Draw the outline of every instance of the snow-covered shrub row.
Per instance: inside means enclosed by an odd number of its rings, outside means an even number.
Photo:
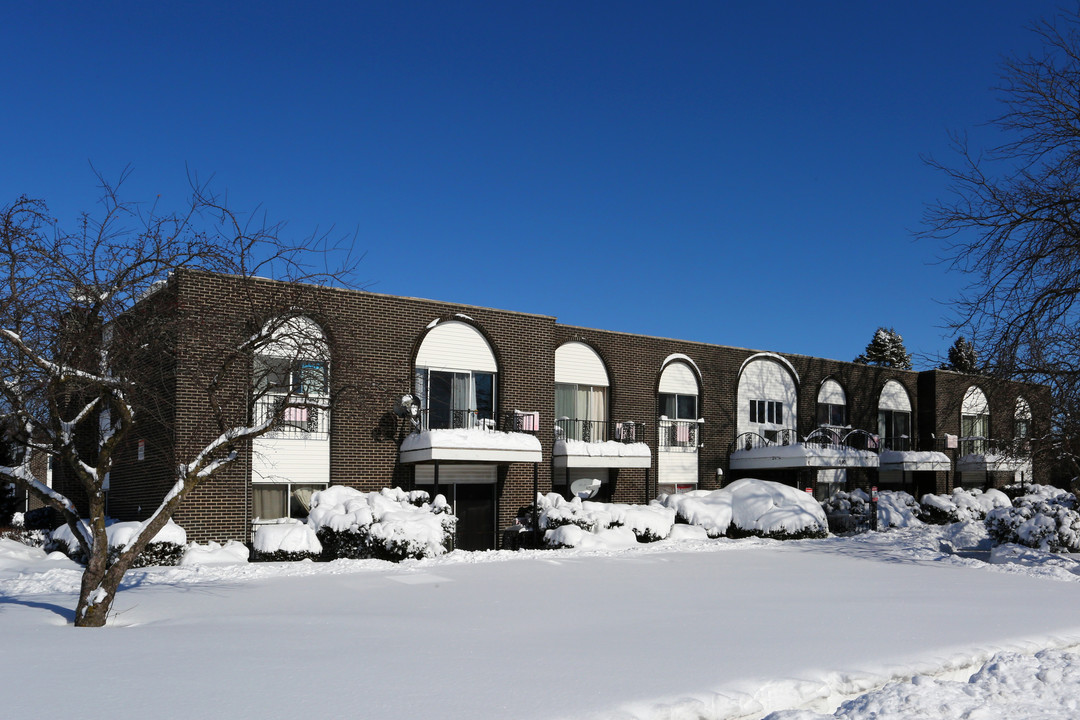
[[[733,537],[753,536],[780,539],[796,539],[814,537],[824,537],[828,534],[826,517],[821,505],[808,493],[780,483],[747,478],[736,481],[724,488],[713,491],[698,491],[675,495],[662,495],[657,502],[674,510],[682,522],[703,527],[710,537],[728,536]]]
[[[212,541],[204,545],[193,543],[188,545],[180,565],[228,565],[248,562],[250,553],[248,547],[242,543],[231,540],[222,545]]]
[[[1001,491],[1014,500],[1027,496],[1048,499],[1067,506],[1071,509],[1077,509],[1077,499],[1074,494],[1058,487],[1050,485],[1013,483],[1004,486]]]
[[[606,547],[611,547],[610,541],[617,545],[654,542],[665,539],[670,535],[675,519],[674,511],[659,505],[636,505],[583,501],[579,498],[567,500],[557,493],[539,494],[537,500],[540,511],[540,528],[545,531],[545,543],[550,547],[582,547],[596,540],[586,536],[590,534],[604,535],[602,541]]]
[[[1012,506],[994,509],[988,514],[985,521],[988,533],[998,544],[1013,543],[1050,552],[1080,552],[1080,514],[1076,510],[1076,497],[1072,494],[1047,486],[1038,486],[1036,493],[1019,497],[1013,500]]]
[[[323,559],[352,558],[373,558],[397,561],[437,556],[446,552],[452,539],[457,520],[443,496],[438,494],[432,502],[428,493],[421,491],[406,492],[398,488],[366,493],[346,486],[333,486],[312,495],[308,526],[317,534]]]
[[[989,512],[996,508],[1009,507],[1012,503],[1008,496],[1000,490],[990,489],[984,491],[979,489],[955,488],[950,495],[925,494],[920,501],[923,521],[935,524],[947,524],[983,520]]]
[[[153,565],[178,565],[182,559],[187,541],[186,531],[170,519],[154,537],[132,564],[133,568],[145,567]],[[136,521],[118,522],[107,519],[106,532],[109,545],[108,562],[110,566],[117,558],[123,548],[141,529],[143,523]],[[85,564],[87,560],[70,528],[65,524],[52,531],[50,538],[45,545],[46,551],[62,551],[78,563]]]

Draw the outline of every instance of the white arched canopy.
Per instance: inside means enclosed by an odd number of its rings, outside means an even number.
[[[608,387],[610,383],[604,363],[596,351],[584,342],[572,341],[563,344],[556,349],[555,358],[555,382],[598,387]]]
[[[846,396],[843,389],[836,380],[830,378],[825,380],[820,386],[817,401],[819,403],[837,405],[846,405]]]
[[[305,359],[326,359],[329,353],[328,344],[320,325],[307,316],[298,315],[282,318],[275,318],[264,325],[262,335],[267,339],[260,347],[258,354],[269,357]]]
[[[659,384],[659,393],[671,393],[683,395],[698,395],[699,391],[697,378],[694,372],[686,362],[680,361],[674,361],[669,363],[663,368]]]
[[[984,415],[989,413],[987,400],[985,395],[981,389],[977,386],[971,386],[966,391],[962,402],[961,411],[961,415]]]
[[[497,372],[497,364],[494,353],[486,339],[478,329],[467,323],[459,321],[447,321],[435,325],[425,336],[417,353],[416,367],[434,370],[457,371],[470,371],[492,373]]]
[[[890,380],[885,383],[879,398],[879,411],[888,410],[890,411],[911,412],[911,404],[907,391],[902,384],[895,380]]]

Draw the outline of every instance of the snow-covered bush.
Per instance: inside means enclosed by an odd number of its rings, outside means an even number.
[[[204,545],[192,543],[188,546],[181,562],[182,565],[226,565],[244,563],[248,563],[250,554],[248,547],[242,543],[230,540],[223,545],[212,541]]]
[[[294,562],[308,559],[313,560],[318,559],[323,550],[314,530],[298,520],[290,519],[283,519],[279,521],[260,524],[256,527],[253,544],[252,562]]]
[[[988,533],[998,544],[1013,543],[1050,552],[1080,552],[1080,514],[1075,509],[1076,498],[1072,494],[1059,491],[1056,495],[1050,493],[1027,495],[1014,499],[1012,507],[998,508],[988,514],[985,521]]]
[[[778,539],[797,539],[813,537],[825,537],[827,533],[827,519],[821,505],[808,493],[780,483],[747,478],[736,481],[724,488],[714,491],[697,491],[685,494],[660,496],[658,503],[675,510],[678,517],[688,523],[704,527],[710,537],[728,536],[733,537],[757,536]]]
[[[147,545],[130,567],[136,568],[158,565],[179,565],[182,558],[187,540],[186,532],[170,519]],[[140,521],[131,521],[119,522],[107,520],[106,532],[109,545],[107,562],[111,565],[115,561],[129,541],[137,534],[142,525]],[[69,527],[65,524],[53,530],[49,539],[45,544],[46,551],[61,551],[77,562],[85,564],[87,560],[79,544]]]
[[[576,498],[568,501],[555,492],[537,497],[540,513],[540,528],[545,531],[545,543],[550,547],[581,547],[586,538],[582,533],[602,535],[611,530],[619,529],[629,532],[637,543],[654,542],[668,538],[675,521],[675,511],[654,503],[649,506],[586,501]],[[626,532],[606,536],[618,545],[627,537]]]
[[[443,496],[438,494],[432,502],[428,493],[421,491],[406,492],[398,488],[366,493],[346,486],[333,486],[312,495],[308,526],[316,532],[322,545],[323,558],[329,560],[340,558],[358,559],[373,558],[395,561],[437,556],[447,552],[457,520]]]
[[[1038,497],[1064,505],[1072,509],[1078,509],[1078,500],[1074,494],[1063,489],[1050,485],[1013,483],[1005,486],[1001,489],[1006,495],[1014,500],[1024,497]]]
[[[922,514],[921,519],[932,524],[947,524],[983,520],[990,511],[996,508],[1011,506],[1011,501],[1002,491],[994,489],[983,491],[979,489],[955,488],[950,495],[925,494],[919,502]]]
[[[870,498],[863,490],[857,488],[850,492],[838,491],[821,502],[826,515],[868,515]]]
[[[877,521],[878,530],[909,527],[921,524],[920,516],[921,512],[920,505],[911,494],[901,491],[879,491],[878,496]]]

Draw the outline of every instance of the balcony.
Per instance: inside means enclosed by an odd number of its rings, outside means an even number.
[[[263,395],[256,400],[253,412],[255,424],[260,424],[279,416],[267,436],[271,438],[291,438],[307,440],[327,440],[329,436],[329,410],[325,407],[326,399],[300,396],[276,395]]]
[[[995,439],[980,437],[960,437],[957,442],[958,457],[956,467],[958,472],[996,472],[1000,471],[1013,472],[1023,470],[1029,466],[1031,461],[1031,438]]]
[[[420,411],[413,424],[413,432],[401,443],[399,460],[402,464],[440,460],[499,463],[520,462],[541,462],[540,440],[535,436],[539,430],[539,413],[515,411],[500,414],[497,420],[474,409],[440,409],[433,411],[425,409]]]
[[[696,452],[702,444],[703,434],[703,420],[671,419],[665,416],[661,416],[658,425],[658,450],[664,452]]]
[[[892,437],[886,437],[881,440],[880,467],[881,471],[897,471],[908,472],[925,471],[946,472],[952,470],[952,461],[946,452],[948,443],[945,438],[932,438],[924,439],[903,435]]]
[[[651,468],[651,453],[647,444],[646,424],[636,421],[603,421],[581,420],[563,417],[556,420],[553,459],[555,468]]]
[[[771,438],[755,432],[747,432],[738,436],[729,448],[731,466],[732,470],[813,468],[820,469],[863,467],[878,467],[880,445],[878,437],[864,430],[830,427],[820,427],[800,441],[794,429],[781,429]]]

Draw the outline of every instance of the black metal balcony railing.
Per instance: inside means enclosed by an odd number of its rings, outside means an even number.
[[[745,432],[736,437],[729,449],[729,454],[740,451],[746,451],[766,447],[791,445],[797,442],[797,436],[793,429],[782,429],[775,432],[773,436],[768,438],[758,432]]]
[[[1002,439],[993,439],[982,437],[960,437],[958,443],[958,455],[962,457],[970,455],[989,455],[1013,458],[1025,458],[1031,454],[1030,438]]]
[[[658,423],[658,449],[668,451],[695,451],[701,444],[703,424],[695,420],[677,420],[661,418]]]
[[[274,435],[309,439],[327,439],[329,435],[329,411],[313,398],[306,402],[304,398],[275,395],[265,395],[256,400],[254,411],[255,422],[260,424],[278,415],[278,419],[271,430]]]
[[[565,417],[556,419],[555,426],[555,440],[579,440],[585,442],[603,442],[611,440],[622,443],[635,443],[646,442],[645,432],[647,427],[644,423],[635,421],[616,421],[582,420]]]
[[[949,449],[945,438],[919,438],[904,435],[881,438],[881,450],[887,450],[905,452],[927,452],[931,451],[944,452]]]
[[[481,413],[474,409],[449,409],[441,408],[436,410],[424,409],[419,412],[418,421],[414,427],[417,432],[440,429],[459,429],[513,432],[536,434],[539,430],[539,413],[515,411],[500,413],[498,423],[487,412]]]

